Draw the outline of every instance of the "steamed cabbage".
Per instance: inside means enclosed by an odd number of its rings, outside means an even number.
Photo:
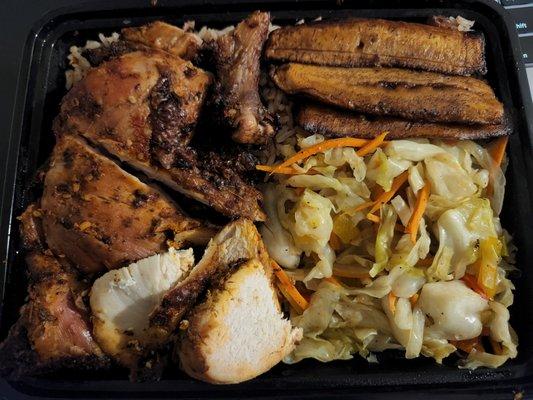
[[[431,357],[438,363],[458,350],[463,357],[461,365],[468,368],[496,367],[517,355],[517,338],[510,325],[507,307],[512,304],[514,286],[506,274],[514,269],[514,248],[507,233],[501,228],[499,218],[505,183],[502,169],[495,165],[484,147],[469,140],[452,144],[437,140],[393,140],[363,157],[353,148],[336,148],[317,153],[292,166],[297,173],[290,175],[273,175],[274,183],[265,186],[265,209],[269,217],[262,229],[268,251],[309,298],[309,307],[300,314],[291,308],[291,322],[303,329],[304,338],[284,362],[292,363],[311,357],[323,362],[350,358],[356,353],[372,362],[377,361],[373,353],[391,349],[403,349],[406,358]],[[321,135],[298,136],[285,143],[281,152],[284,159],[300,150],[324,141]],[[428,201],[416,225],[416,235],[406,231],[414,214],[420,190],[427,185],[430,189]],[[374,203],[378,196],[390,190],[395,179],[406,171],[407,181],[382,204]],[[480,341],[481,335],[488,335],[495,348],[485,348],[479,343],[466,355],[461,341]]]

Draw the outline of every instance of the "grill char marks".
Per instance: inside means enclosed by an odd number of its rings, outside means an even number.
[[[371,139],[386,131],[389,139],[417,138],[466,139],[473,140],[508,135],[512,132],[510,122],[506,119],[503,124],[491,125],[473,125],[421,122],[411,121],[390,117],[371,117],[321,105],[307,104],[301,107],[296,118],[298,125],[308,132],[315,134],[320,134],[330,138],[341,137],[357,137]]]
[[[213,233],[198,221],[185,216],[179,208],[162,193],[140,181],[120,168],[113,162],[95,151],[85,144],[82,139],[65,136],[58,141],[52,155],[52,165],[45,178],[43,196],[41,202],[44,232],[49,247],[57,254],[65,255],[77,265],[80,270],[90,273],[119,267],[128,262],[135,261],[165,250],[168,234],[177,247],[186,243],[203,243]],[[65,154],[69,155],[65,164]]]
[[[233,140],[240,143],[255,144],[265,143],[275,132],[273,125],[274,119],[268,112],[261,101],[258,88],[260,71],[260,59],[264,43],[267,37],[270,21],[269,13],[255,12],[245,20],[238,24],[235,30],[220,37],[212,44],[217,75],[213,101],[220,122],[230,129]]]
[[[353,19],[338,21],[327,21],[284,27],[273,32],[270,36],[265,52],[267,59],[320,65],[352,67],[370,67],[377,66],[410,68],[458,75],[485,74],[486,70],[484,50],[485,45],[483,36],[442,27],[376,19]]]
[[[470,77],[450,76],[428,72],[411,71],[394,68],[345,68],[316,66],[290,63],[274,69],[271,75],[276,84],[287,93],[304,95],[324,103],[364,113],[385,116],[396,116],[410,120],[436,122],[458,122],[468,124],[502,124],[504,114],[503,106],[497,99],[491,87],[484,81]]]
[[[110,153],[157,180],[229,217],[246,217],[256,220],[264,220],[264,215],[259,204],[261,197],[260,192],[245,182],[231,165],[219,162],[216,154],[192,149],[186,145],[192,134],[191,130],[197,120],[211,78],[207,73],[188,62],[160,51],[138,52],[123,55],[90,70],[85,78],[76,84],[64,98],[61,107],[61,112],[53,126],[57,135],[79,135],[104,148]],[[89,116],[79,104],[91,98],[91,104],[98,104],[98,110]]]

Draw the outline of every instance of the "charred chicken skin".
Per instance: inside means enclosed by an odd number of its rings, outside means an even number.
[[[190,197],[207,205],[229,217],[245,216],[255,220],[264,220],[264,215],[259,205],[261,198],[260,192],[245,182],[234,169],[218,161],[216,154],[199,152],[187,146],[191,138],[211,78],[208,74],[190,63],[160,51],[153,50],[148,52],[137,51],[120,56],[90,70],[86,77],[75,85],[63,100],[60,113],[55,123],[55,131],[58,136],[69,134],[79,135],[104,148],[110,153],[155,179]]]
[[[220,37],[212,44],[217,75],[215,87],[214,103],[221,122],[232,130],[232,137],[235,142],[250,144],[263,144],[276,133],[273,126],[273,118],[266,109],[261,101],[258,88],[260,71],[260,60],[262,49],[268,35],[270,20],[269,14],[264,12],[255,12],[245,20],[238,24],[234,30]]]

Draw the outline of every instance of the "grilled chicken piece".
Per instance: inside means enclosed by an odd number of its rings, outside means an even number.
[[[354,19],[339,21],[325,21],[281,28],[271,34],[265,50],[266,57],[271,60],[278,60],[320,65],[352,67],[366,67],[379,66],[412,68],[458,75],[485,74],[486,70],[483,36],[442,27],[377,19]]]
[[[234,30],[220,37],[212,44],[217,74],[217,79],[215,85],[214,103],[221,122],[232,130],[232,136],[233,140],[240,143],[255,144],[265,143],[275,132],[273,125],[273,118],[262,104],[258,89],[260,70],[260,59],[264,43],[268,35],[270,20],[269,13],[255,11],[245,20],[238,24]]]
[[[186,60],[192,60],[197,54],[201,44],[200,39],[194,34],[183,30],[177,27],[161,21],[156,21],[139,27],[127,28],[122,29],[121,33],[123,38],[127,41],[135,43],[139,43],[154,49],[159,49]]]
[[[104,352],[114,358],[120,363],[131,370],[131,377],[134,381],[139,376],[157,378],[165,363],[164,346],[169,342],[170,335],[161,336],[149,328],[149,318],[151,313],[160,302],[167,291],[186,277],[194,263],[193,249],[177,250],[170,248],[168,252],[152,256],[120,269],[108,272],[94,282],[90,296],[90,303],[93,316],[94,335]]]
[[[457,122],[469,124],[502,124],[504,114],[503,105],[499,102],[490,86],[484,81],[469,77],[448,76],[429,72],[422,72],[391,68],[347,68],[325,67],[290,63],[272,70],[272,78],[281,89],[290,94],[301,94],[325,103],[364,113],[379,115],[396,116],[411,120],[420,120],[434,122]]]
[[[93,338],[89,312],[84,304],[83,295],[89,286],[80,280],[73,269],[64,260],[60,263],[45,246],[41,235],[40,220],[41,214],[36,205],[31,205],[21,217],[21,236],[29,252],[26,259],[29,273],[28,301],[21,309],[19,321],[11,328],[9,336],[0,346],[0,374],[14,378],[24,375],[45,373],[64,367],[79,369],[95,369],[109,366],[109,361]]]
[[[179,58],[160,51],[145,51],[138,51],[125,54],[89,71],[85,79],[78,83],[64,98],[56,127],[58,133],[83,133],[88,139],[99,140],[104,145],[120,147],[126,152],[134,153],[141,163],[152,159],[167,169],[177,162],[176,158],[180,147],[186,146],[192,138],[194,130],[211,78],[206,72]]]
[[[319,105],[308,104],[301,107],[296,118],[297,124],[310,133],[323,135],[330,138],[341,137],[355,137],[371,139],[386,131],[389,139],[416,138],[465,139],[473,140],[508,135],[512,132],[510,122],[506,119],[503,124],[493,125],[473,125],[408,121],[403,119],[388,117],[371,117],[351,112]]]
[[[81,139],[70,136],[63,136],[56,145],[51,158],[51,166],[45,177],[41,206],[43,214],[43,226],[47,244],[55,254],[64,255],[86,273],[92,273],[123,266],[127,262],[135,261],[166,250],[168,239],[178,247],[188,243],[206,243],[213,234],[212,229],[204,226],[198,221],[188,217],[163,193],[145,184],[134,176],[127,173],[111,160],[92,149]]]
[[[272,279],[272,271],[270,267],[266,267],[256,258],[242,265],[214,289],[210,291],[205,301],[193,309],[188,318],[189,323],[177,352],[183,369],[191,376],[210,383],[222,384],[239,383],[253,378],[269,370],[293,350],[297,341],[302,338],[302,328],[292,328],[290,321],[284,318]]]
[[[197,152],[185,146],[192,131],[210,79],[206,73],[189,63],[156,51],[128,53],[90,70],[85,78],[76,84],[63,100],[60,113],[55,123],[56,135],[73,134],[80,135],[103,147],[110,153],[152,177],[230,217],[245,216],[255,220],[264,220],[264,215],[259,206],[261,193],[249,185],[229,166],[218,163],[216,156]]]
[[[87,59],[92,66],[98,66],[102,63],[130,52],[139,51],[148,51],[152,49],[163,51],[185,60],[191,60],[196,57],[201,44],[200,40],[195,34],[187,32],[177,27],[160,21],[156,21],[140,27],[124,28],[121,32],[121,39],[115,42],[95,48],[85,50],[82,55]]]
[[[201,260],[196,265],[186,279],[180,282],[165,295],[159,307],[154,310],[151,317],[151,326],[161,331],[162,337],[175,332],[183,316],[193,307],[197,300],[206,290],[209,286],[217,282],[223,277],[237,264],[253,258],[258,258],[263,264],[268,265],[268,255],[257,229],[250,220],[241,219],[227,225],[210,241]]]

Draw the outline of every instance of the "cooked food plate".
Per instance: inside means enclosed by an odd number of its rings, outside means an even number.
[[[7,337],[0,345],[0,374],[11,379],[50,374],[58,370],[127,370],[132,381],[158,380],[166,369],[176,365],[193,378],[215,384],[233,384],[256,378],[279,363],[294,364],[308,358],[323,362],[361,357],[374,364],[385,351],[406,359],[424,357],[459,368],[497,368],[518,355],[518,338],[509,322],[513,299],[516,246],[500,220],[505,193],[506,145],[513,128],[510,114],[487,79],[484,35],[466,18],[434,16],[424,23],[360,18],[301,20],[297,24],[279,26],[267,11],[255,11],[235,25],[219,30],[189,22],[180,27],[157,21],[96,37],[69,50],[65,89],[50,132],[55,138],[54,148],[36,178],[42,194],[18,217],[28,276],[27,299]]]

